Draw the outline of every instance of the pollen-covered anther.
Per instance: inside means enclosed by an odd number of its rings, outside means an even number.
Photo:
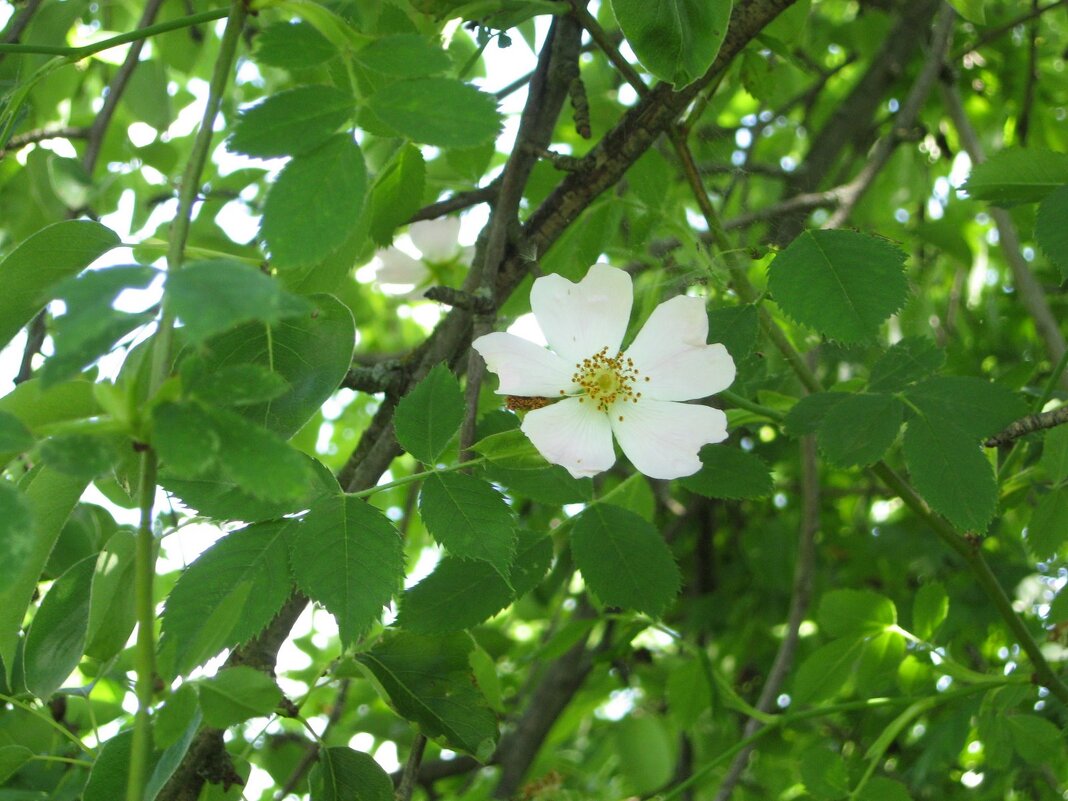
[[[610,357],[607,345],[599,351],[575,365],[576,370],[572,379],[581,389],[584,395],[592,400],[596,405],[598,410],[605,412],[619,400],[636,402],[641,393],[634,392],[634,384],[639,378],[639,371],[635,368],[633,360],[625,357],[621,351]]]

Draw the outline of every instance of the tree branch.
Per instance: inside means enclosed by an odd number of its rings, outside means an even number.
[[[990,448],[1002,446],[1029,434],[1068,423],[1068,405],[1046,412],[1027,416],[1015,421],[1000,432],[984,441],[984,446]]]

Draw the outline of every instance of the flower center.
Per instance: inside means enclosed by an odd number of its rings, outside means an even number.
[[[639,379],[639,373],[631,359],[625,357],[621,351],[610,357],[607,346],[576,364],[572,378],[573,382],[580,386],[583,394],[579,399],[582,403],[587,397],[594,403],[599,411],[606,412],[619,400],[636,402],[642,395],[633,388]]]

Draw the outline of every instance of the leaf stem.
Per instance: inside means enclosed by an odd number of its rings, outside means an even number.
[[[83,742],[68,729],[55,720],[50,714],[45,714],[40,710],[15,697],[0,693],[0,702],[8,703],[38,718],[50,726],[88,755],[93,756],[95,751]]]
[[[345,493],[348,497],[365,498],[382,491],[410,484],[424,479],[436,474],[455,472],[479,465],[488,461],[487,457],[481,456],[468,460],[459,462],[454,465],[417,472],[392,481],[374,486],[365,490],[349,493]]]
[[[718,396],[734,407],[746,410],[763,416],[775,422],[782,423],[787,415],[777,410],[750,400],[729,390],[725,390],[718,393]]]
[[[112,48],[165,33],[220,19],[228,15],[228,9],[220,8],[191,15],[145,27],[90,44],[79,47],[13,43],[0,43],[0,53],[64,56],[72,63]]]

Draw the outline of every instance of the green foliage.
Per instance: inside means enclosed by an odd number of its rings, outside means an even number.
[[[772,491],[772,481],[766,465],[758,457],[735,448],[715,445],[709,445],[702,448],[700,455],[702,466],[701,470],[691,476],[682,479],[682,486],[707,498],[742,499],[764,497]]]
[[[964,187],[971,197],[1004,206],[1039,201],[1061,186],[1068,183],[1068,155],[1054,152],[1029,150],[1004,150],[975,167]]]
[[[399,134],[417,142],[441,147],[472,148],[493,139],[499,131],[500,119],[494,98],[463,82],[448,78],[417,78],[391,84],[387,91],[380,91],[371,98],[369,107],[376,117]]]
[[[789,316],[831,338],[851,344],[874,338],[880,325],[905,303],[907,284],[903,266],[906,254],[885,240],[849,231],[810,231],[802,234],[775,258],[769,269],[768,286],[778,304]]]
[[[26,637],[24,656],[25,681],[29,691],[41,698],[49,698],[62,684],[78,664],[85,649],[90,613],[90,592],[96,559],[90,557],[79,562],[57,579],[42,602]]]
[[[211,678],[197,682],[199,702],[205,721],[210,725],[221,729],[252,718],[267,715],[273,711],[281,699],[281,692],[270,677],[250,667],[240,666],[224,669]]]
[[[391,801],[393,797],[393,784],[390,778],[369,755],[344,747],[331,747],[320,750],[318,761],[310,775],[311,797],[315,801]]]
[[[1063,280],[1068,280],[1068,217],[1068,185],[1063,185],[1053,190],[1040,204],[1035,223],[1035,238],[1049,260],[1058,267]]]
[[[464,413],[463,393],[454,375],[442,364],[437,364],[419,384],[398,403],[394,421],[398,442],[410,453],[422,462],[432,465],[441,455],[460,427]]]
[[[419,511],[429,532],[454,556],[488,562],[503,576],[507,576],[513,557],[516,539],[516,522],[512,512],[498,493],[486,482],[465,475],[443,473],[428,477],[419,495]]]
[[[313,150],[323,144],[353,115],[354,103],[351,96],[331,86],[313,85],[304,86],[274,95],[242,113],[226,146],[234,152],[258,157],[293,156]]]
[[[672,0],[668,2],[651,4],[635,0],[612,0],[613,11],[629,43],[644,66],[659,79],[673,83],[677,89],[692,83],[706,72],[717,55],[727,30],[732,4],[729,0],[702,2],[698,0]]]

